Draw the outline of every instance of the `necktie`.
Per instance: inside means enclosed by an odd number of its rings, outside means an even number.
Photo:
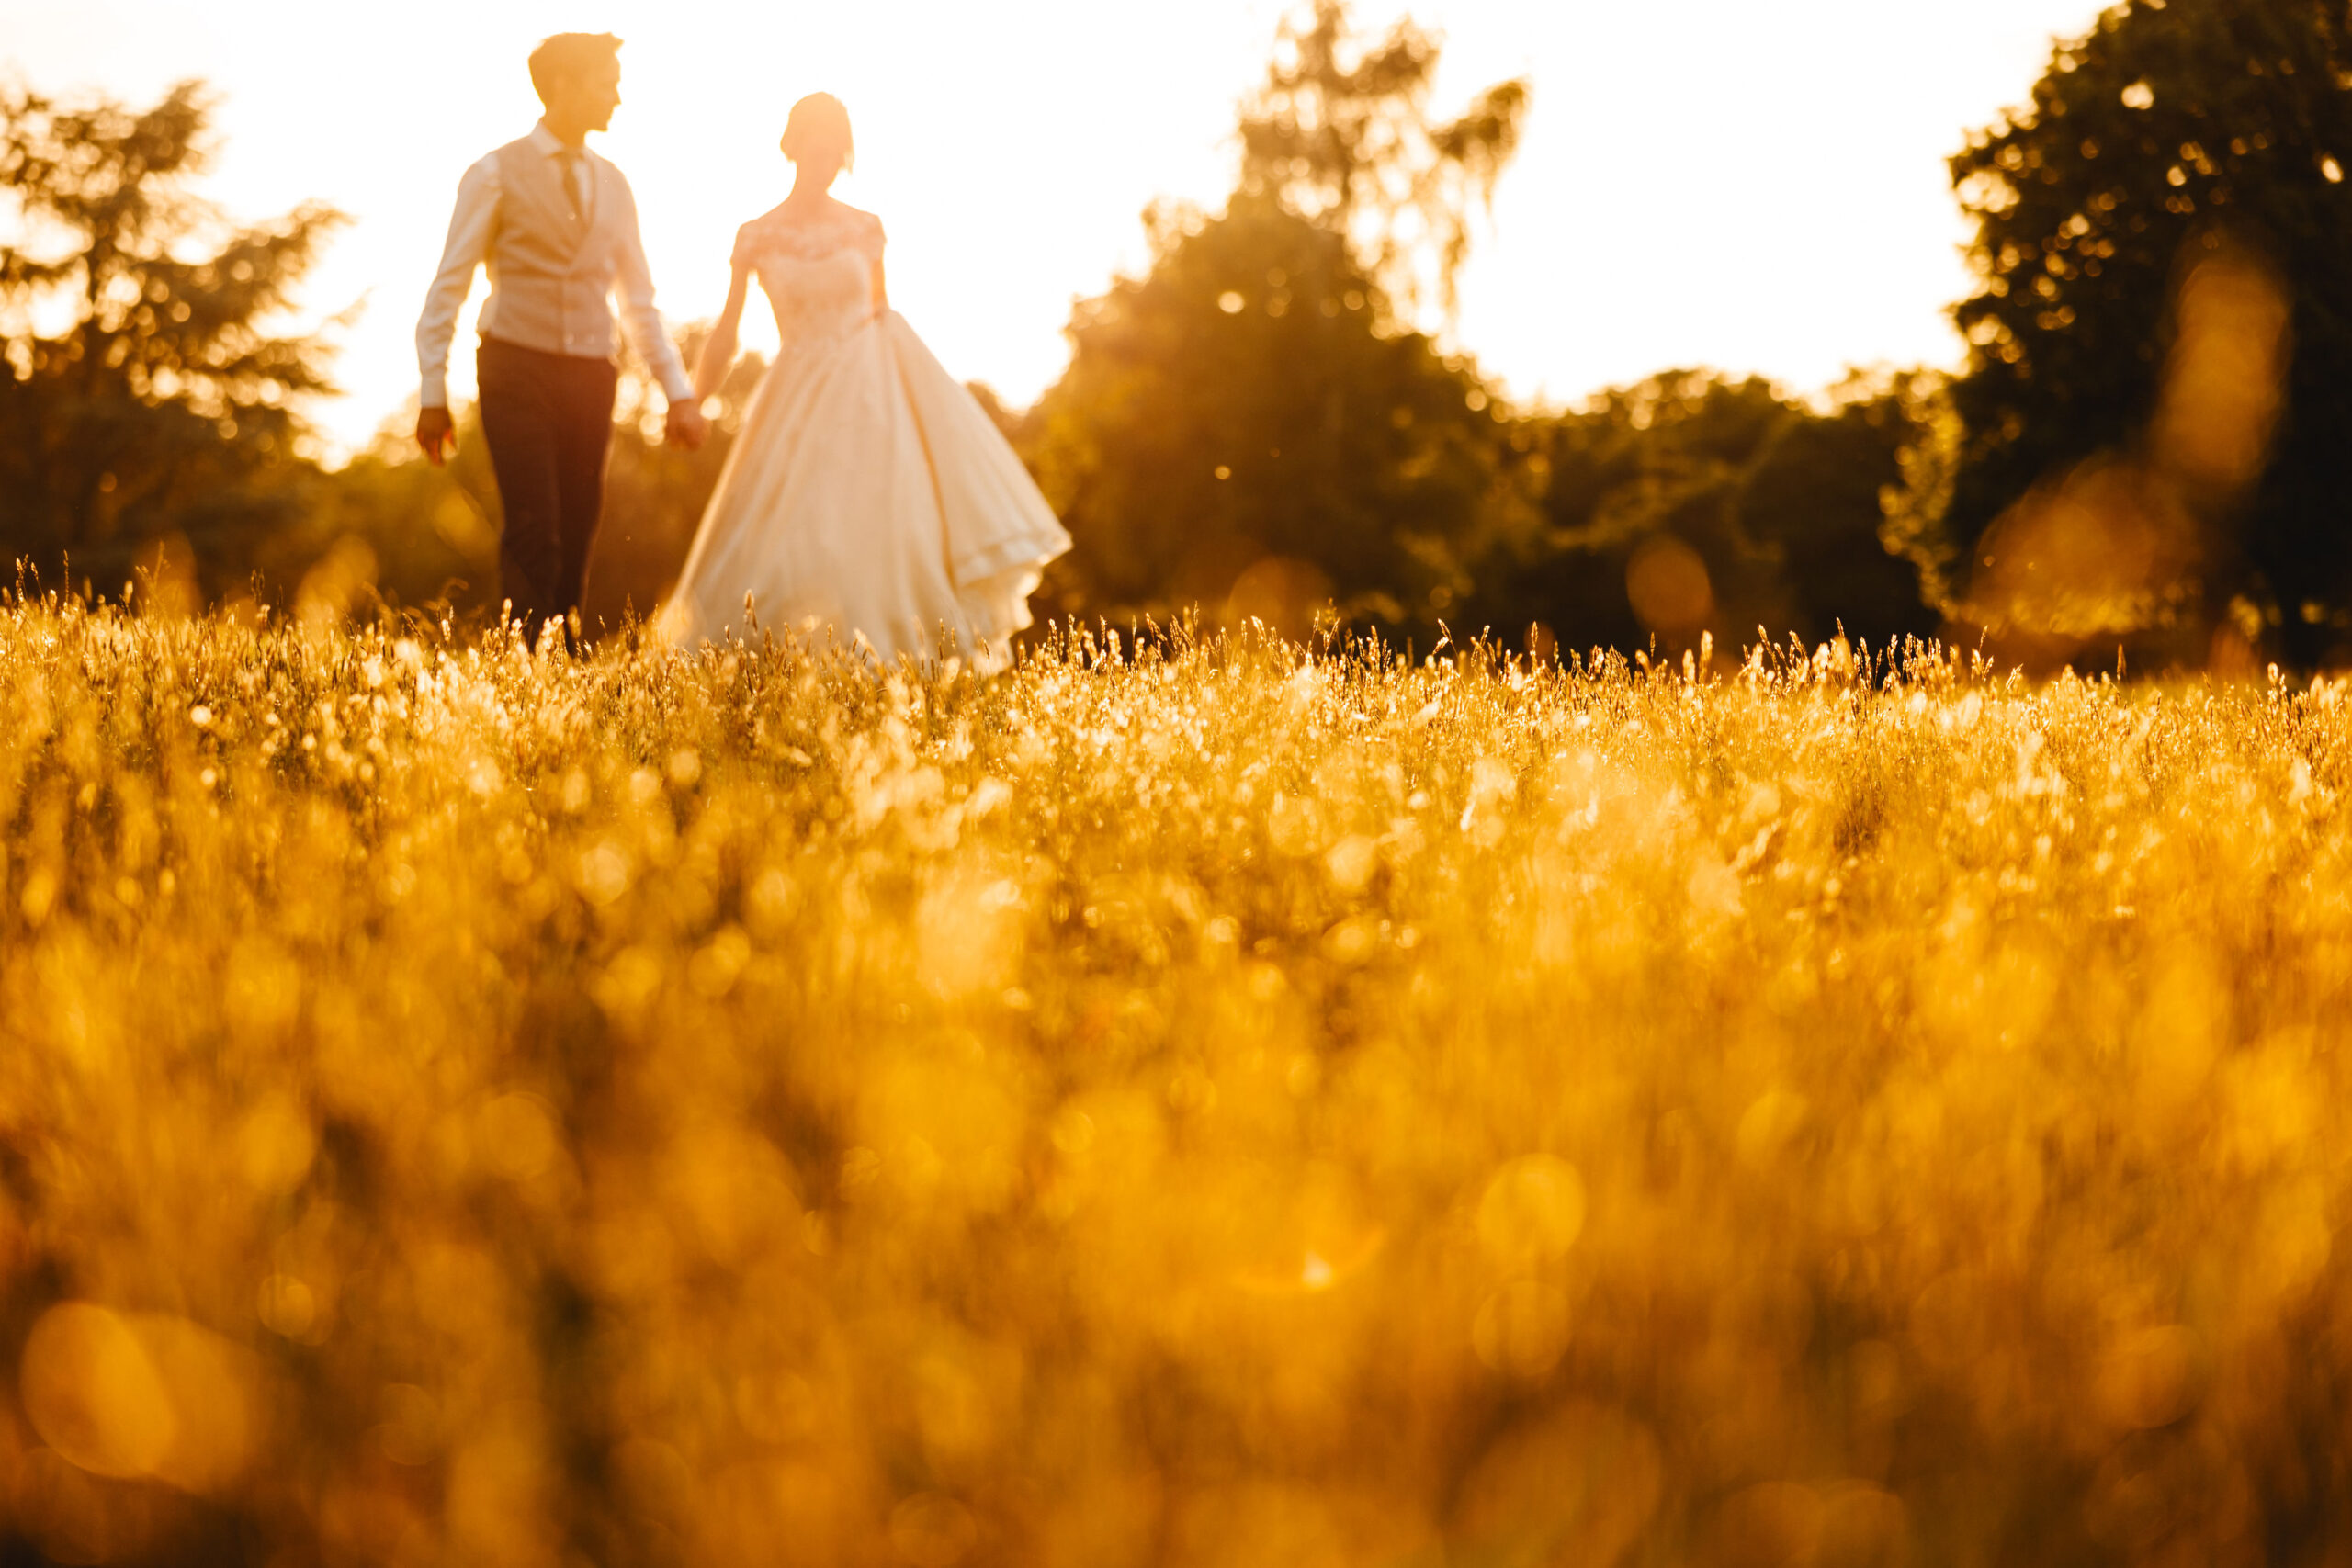
[[[584,221],[586,214],[581,176],[583,155],[578,149],[566,148],[558,154],[563,169],[563,181],[572,217],[577,221]]]

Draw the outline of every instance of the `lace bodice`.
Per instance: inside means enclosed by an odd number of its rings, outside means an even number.
[[[870,214],[843,207],[818,222],[797,222],[772,214],[742,227],[735,249],[735,264],[752,267],[771,302],[782,343],[791,345],[842,336],[872,319],[879,306],[875,295],[874,268],[882,257],[886,241],[881,220]]]

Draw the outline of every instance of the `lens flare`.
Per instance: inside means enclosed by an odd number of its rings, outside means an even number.
[[[2265,260],[2216,232],[2189,243],[2174,298],[2172,345],[2165,362],[2154,412],[2133,450],[2101,454],[2040,485],[2000,517],[1980,541],[1967,597],[1966,615],[2001,638],[2002,648],[2033,663],[2054,664],[2086,648],[2177,631],[2175,652],[2244,645],[2247,658],[2261,627],[2206,626],[2200,572],[2213,557],[2229,517],[2262,478],[2285,406],[2286,376],[2291,350],[2290,301],[2283,281]]]

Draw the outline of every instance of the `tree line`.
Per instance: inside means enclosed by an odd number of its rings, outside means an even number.
[[[1431,109],[1438,44],[1410,21],[1366,34],[1340,0],[1317,0],[1284,27],[1263,85],[1240,109],[1238,181],[1216,210],[1160,204],[1147,213],[1150,264],[1074,310],[1068,369],[1031,409],[992,408],[1077,540],[1037,601],[1052,615],[1113,622],[1259,619],[1297,635],[1325,613],[1426,648],[1448,635],[1676,655],[1766,635],[1888,640],[1940,634],[2035,664],[2352,663],[2352,535],[2342,515],[2352,464],[2352,46],[2340,8],[2319,0],[2129,0],[2055,51],[2029,100],[1968,138],[1950,173],[1975,229],[1973,292],[1953,309],[1969,347],[1961,370],[1861,376],[1813,400],[1700,367],[1676,368],[1564,411],[1526,409],[1419,323],[1445,314],[1482,206],[1509,169],[1532,98],[1527,82],[1496,84],[1452,117]],[[495,583],[496,500],[476,437],[447,471],[416,462],[393,433],[333,470],[310,457],[298,409],[332,382],[322,340],[266,331],[341,218],[313,206],[255,227],[229,226],[188,193],[204,160],[207,100],[192,84],[149,109],[64,107],[26,93],[0,103],[0,176],[19,214],[0,276],[0,552],[104,592],[131,580],[193,605],[251,594],[328,615],[376,601],[481,610]],[[661,446],[641,375],[628,380],[588,611],[609,625],[651,607],[673,578],[761,367],[752,362],[721,392],[714,441],[694,455]]]

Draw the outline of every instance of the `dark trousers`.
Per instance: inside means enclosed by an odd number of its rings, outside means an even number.
[[[548,617],[569,617],[581,605],[591,548],[599,524],[618,370],[610,361],[543,353],[484,336],[477,357],[481,415],[503,512],[501,554],[503,595],[535,640]]]

